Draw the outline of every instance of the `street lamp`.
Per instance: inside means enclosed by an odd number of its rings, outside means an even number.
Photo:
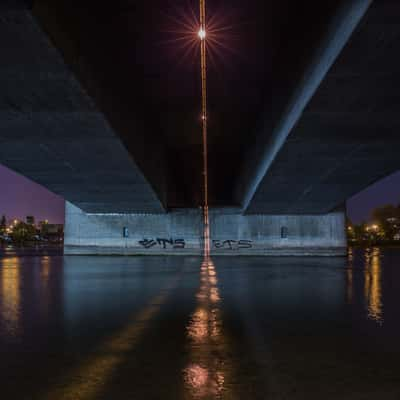
[[[204,28],[202,26],[198,32],[198,35],[200,39],[201,40],[205,40],[206,36],[206,32]]]

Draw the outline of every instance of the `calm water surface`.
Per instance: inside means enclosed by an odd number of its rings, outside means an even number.
[[[353,250],[347,258],[217,258],[207,261],[194,257],[65,257],[58,255],[3,254],[0,258],[0,378],[2,399],[322,399],[400,399],[400,250],[389,249]]]

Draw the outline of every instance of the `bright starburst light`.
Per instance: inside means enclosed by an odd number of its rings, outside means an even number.
[[[208,17],[204,16],[203,26],[199,19],[199,15],[197,10],[193,8],[192,4],[188,1],[184,7],[176,5],[171,11],[165,14],[167,22],[161,30],[167,38],[161,43],[168,45],[168,50],[175,56],[176,65],[185,67],[193,64],[199,53],[199,39],[205,43],[208,59],[213,66],[222,63],[231,67],[227,53],[234,53],[238,56],[238,52],[234,43],[236,35],[234,26],[231,21],[233,18],[231,14],[225,10],[219,9],[215,9]]]
[[[206,37],[206,31],[202,28],[201,27],[198,33],[199,38],[202,40],[204,40]]]

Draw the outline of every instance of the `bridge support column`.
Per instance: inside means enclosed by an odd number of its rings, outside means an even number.
[[[202,255],[202,218],[200,209],[191,209],[175,211],[163,215],[155,214],[87,214],[70,203],[66,203],[65,250],[65,254],[107,254],[144,255],[149,254]],[[270,255],[299,256],[338,256],[346,254],[345,216],[343,212],[337,212],[324,215],[296,215],[282,216],[260,215],[239,215],[236,210],[219,209],[210,211],[211,251],[213,255],[247,255],[266,256]]]

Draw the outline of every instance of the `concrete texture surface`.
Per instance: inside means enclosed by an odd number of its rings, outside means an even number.
[[[119,254],[123,255],[136,254],[140,255],[163,254],[185,255],[187,254],[202,255],[203,237],[202,214],[200,209],[176,210],[164,215],[140,214],[87,214],[70,203],[66,203],[65,250],[65,254]],[[346,254],[345,218],[343,213],[339,212],[316,216],[278,216],[256,215],[246,216],[216,209],[210,211],[211,255],[316,255],[329,256]]]
[[[376,181],[400,169],[400,159],[398,152],[400,145],[400,102],[398,89],[400,85],[400,58],[398,48],[400,33],[400,3],[392,0],[384,0],[373,2],[345,47],[296,123],[265,174],[247,208],[246,213],[289,214],[325,213],[342,204],[350,197]],[[257,168],[252,160],[257,159],[257,149],[248,155],[253,171]],[[268,148],[268,130],[259,132]],[[356,1],[348,1],[349,6]],[[367,1],[358,1],[360,5]]]
[[[1,7],[0,22],[0,163],[31,179],[87,211],[96,212],[163,212],[163,205],[132,157],[106,119],[80,85],[44,32],[39,28],[30,11],[20,2],[9,2]]]

